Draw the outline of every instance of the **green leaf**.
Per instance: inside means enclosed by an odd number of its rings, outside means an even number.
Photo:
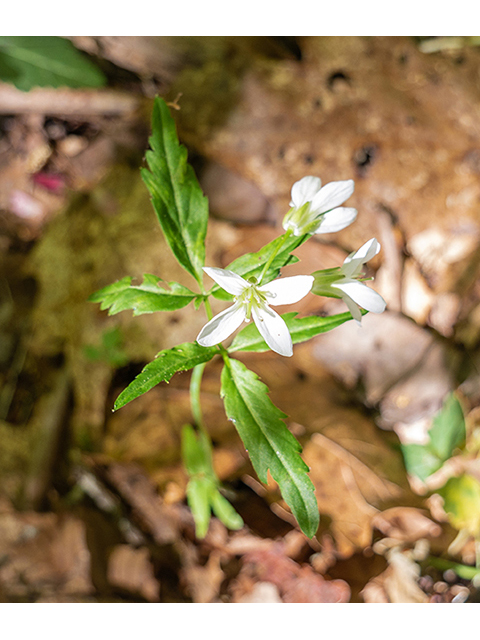
[[[213,470],[211,446],[208,438],[205,433],[201,432],[197,434],[191,425],[187,425],[183,427],[182,436],[182,456],[185,467],[189,475],[207,474],[213,474]]]
[[[200,431],[197,435],[191,425],[186,425],[182,432],[182,455],[185,466],[190,477],[186,490],[187,500],[194,518],[196,529],[196,537],[203,538],[206,534],[209,526],[211,510],[229,528],[235,530],[243,527],[243,520],[228,501],[221,494],[219,490],[220,483],[213,469],[211,447],[210,442],[206,434]]]
[[[459,447],[465,442],[466,436],[466,432],[464,415],[462,407],[458,399],[454,394],[450,394],[445,401],[441,411],[435,416],[432,427],[429,431],[430,439],[432,448],[441,460],[445,461],[452,456],[454,450]]]
[[[408,472],[423,481],[440,469],[443,465],[465,441],[466,435],[465,423],[463,411],[460,403],[454,394],[450,394],[445,401],[443,407],[433,420],[433,424],[429,432],[429,441],[426,445],[416,444],[401,445],[406,467]]]
[[[310,316],[303,318],[297,318],[297,312],[289,312],[281,316],[286,323],[291,335],[293,344],[301,343],[308,340],[320,334],[331,330],[352,319],[351,313],[347,312],[327,317],[315,316]],[[269,348],[261,336],[255,324],[251,323],[241,330],[237,335],[228,349],[229,352],[240,351],[261,352],[268,351]]]
[[[247,369],[244,364],[236,360],[229,359],[223,369],[221,379],[221,394],[224,401],[227,417],[234,423],[248,453],[257,474],[262,482],[266,483],[268,469],[279,486],[283,497],[291,509],[303,532],[311,538],[315,535],[319,522],[319,514],[314,492],[314,487],[307,474],[308,468],[300,456],[301,446],[287,428],[284,422],[286,415],[273,405],[267,394],[268,390],[255,373]]]
[[[210,502],[213,512],[220,521],[231,530],[237,530],[243,527],[244,523],[242,518],[235,510],[228,500],[222,495],[217,487],[210,494]]]
[[[472,476],[464,474],[463,476],[450,478],[444,487],[437,492],[444,498],[444,508],[452,525],[459,530],[465,529],[471,535],[478,539],[480,535],[480,482]]]
[[[198,295],[182,285],[175,282],[168,283],[169,289],[164,288],[159,285],[164,282],[160,277],[145,273],[142,285],[131,285],[132,277],[127,277],[107,286],[90,296],[89,302],[101,303],[101,310],[109,309],[109,315],[113,315],[125,310],[132,309],[134,316],[159,311],[173,311],[184,307]]]
[[[187,485],[186,493],[188,504],[194,516],[196,536],[200,539],[204,538],[208,530],[211,514],[211,506],[210,497],[212,489],[216,487],[211,479],[205,477],[197,476],[190,479]]]
[[[106,79],[102,72],[85,56],[76,49],[71,42],[63,38],[46,36],[0,36],[0,79],[14,84],[19,90],[28,91],[37,86],[46,86],[57,87],[66,86],[74,88],[81,87],[100,87],[106,85]]]
[[[217,347],[203,347],[195,343],[183,343],[171,349],[164,350],[159,352],[154,360],[145,366],[141,372],[116,399],[113,410],[117,410],[141,395],[145,393],[161,382],[168,382],[176,372],[189,370],[198,364],[211,360],[218,352]]]
[[[284,234],[266,245],[259,252],[245,254],[232,262],[225,268],[234,272],[246,279],[250,277],[259,277],[265,265],[275,248],[279,243],[284,241]],[[298,258],[290,253],[297,248],[312,236],[306,235],[301,237],[291,236],[289,237],[274,259],[265,276],[264,282],[269,282],[278,277],[282,267],[298,262]],[[220,285],[214,285],[210,291],[216,298],[228,300],[233,297],[218,286]]]
[[[153,205],[165,237],[178,261],[202,286],[202,282],[205,253],[205,241],[208,218],[208,202],[202,191],[192,168],[187,162],[187,152],[184,146],[179,144],[174,121],[165,102],[157,97],[154,104],[152,119],[152,135],[150,139],[151,150],[146,152],[146,156],[149,169],[142,169],[142,176],[151,195]]]
[[[412,475],[417,477],[423,482],[431,475],[441,468],[443,461],[430,449],[428,445],[413,444],[402,444],[401,447],[407,471]]]

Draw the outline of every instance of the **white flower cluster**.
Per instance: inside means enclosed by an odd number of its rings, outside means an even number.
[[[373,238],[367,242],[357,251],[350,254],[339,268],[316,272],[312,275],[303,275],[281,278],[263,285],[254,281],[248,281],[232,271],[207,267],[203,270],[219,285],[234,297],[234,304],[211,319],[203,328],[196,339],[199,344],[206,347],[219,344],[231,335],[244,321],[248,322],[252,318],[260,333],[269,347],[280,355],[289,356],[293,355],[291,335],[284,321],[270,306],[296,303],[311,291],[316,294],[342,298],[356,321],[360,323],[362,315],[360,308],[379,314],[385,310],[386,303],[378,293],[366,286],[362,280],[362,266],[380,251],[380,244]],[[354,221],[358,210],[339,206],[354,192],[354,184],[352,180],[333,182],[323,186],[319,177],[307,176],[294,184],[291,193],[291,209],[284,218],[283,225],[286,232],[297,236],[335,232],[345,228]]]

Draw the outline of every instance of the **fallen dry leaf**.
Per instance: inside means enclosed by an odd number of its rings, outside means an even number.
[[[377,529],[388,538],[392,538],[402,543],[413,543],[420,539],[425,538],[437,537],[441,534],[442,530],[440,526],[429,518],[419,509],[412,507],[399,506],[388,509],[376,514],[372,521],[372,526]]]
[[[219,597],[220,587],[225,577],[225,575],[221,567],[221,561],[222,553],[215,550],[210,553],[206,563],[200,563],[199,550],[192,542],[182,540],[178,543],[178,547],[181,553],[182,561],[181,577],[186,586],[186,591],[195,603],[206,603],[217,602]]]
[[[326,580],[307,565],[302,566],[287,557],[282,543],[272,543],[267,547],[258,549],[247,552],[242,558],[242,568],[235,582],[233,597],[233,602],[244,602],[253,597],[258,597],[257,584],[270,583],[277,588],[283,602],[298,603],[321,603],[348,602],[350,597],[350,590],[346,582],[342,580]]]
[[[328,515],[332,520],[330,527],[336,541],[338,552],[341,557],[348,557],[357,549],[363,549],[371,544],[372,532],[372,521],[377,512],[375,505],[400,497],[402,490],[398,485],[379,475],[377,471],[369,467],[351,452],[322,434],[314,434],[304,450],[304,458],[311,470],[310,476],[315,486],[317,500],[320,514]]]
[[[41,514],[33,512],[17,513],[7,506],[2,505],[0,516],[0,553],[3,559],[0,569],[0,590],[10,600],[35,598],[38,593],[55,597],[59,596],[64,598],[88,596],[94,592],[90,574],[90,555],[86,542],[85,526],[82,521],[70,515],[62,517],[52,513]]]
[[[271,582],[257,582],[252,586],[251,590],[238,600],[239,603],[259,603],[263,604],[274,603],[281,603],[283,602],[280,596],[278,588]]]
[[[117,545],[109,556],[108,571],[107,575],[109,583],[114,587],[118,587],[129,592],[133,595],[138,593],[149,602],[159,602],[159,583],[155,578],[149,552],[145,547],[136,549],[126,545]]]
[[[148,476],[138,466],[117,464],[107,465],[105,472],[109,480],[116,488],[122,497],[131,507],[135,516],[147,530],[158,545],[165,545],[173,543],[177,539],[179,530],[178,511],[174,505],[165,505]]]
[[[396,549],[392,549],[387,555],[389,566],[383,573],[369,581],[361,593],[365,603],[423,603],[428,601],[427,596],[418,585],[418,581],[420,574],[420,568],[406,553],[402,553]]]

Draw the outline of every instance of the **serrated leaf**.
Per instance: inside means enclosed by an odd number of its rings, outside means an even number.
[[[109,315],[113,315],[125,310],[133,310],[133,316],[160,311],[171,311],[183,308],[198,295],[176,282],[168,283],[169,288],[161,287],[160,284],[165,282],[160,278],[150,274],[144,274],[142,284],[136,285],[132,284],[132,277],[127,277],[107,286],[90,296],[89,302],[101,303],[101,310],[109,309]]]
[[[331,330],[352,319],[351,313],[347,312],[327,317],[315,316],[310,316],[303,318],[297,318],[297,312],[290,312],[281,315],[286,323],[294,344],[300,343],[308,340],[320,334]],[[237,335],[228,349],[230,353],[236,351],[263,352],[270,350],[260,334],[255,324],[251,323],[241,330]]]
[[[259,252],[245,254],[231,262],[225,269],[230,270],[247,279],[251,277],[259,277],[265,265],[278,244],[283,242],[284,236],[281,236],[266,245]],[[264,281],[269,282],[277,278],[282,267],[298,262],[298,258],[290,253],[309,239],[309,235],[299,237],[291,236],[286,239],[285,243],[276,256],[267,271]],[[215,284],[209,292],[217,298],[227,300],[232,299],[231,295],[221,289],[222,288]]]
[[[154,360],[145,366],[141,372],[116,399],[113,410],[117,410],[141,395],[145,393],[161,382],[168,382],[175,373],[179,371],[186,371],[201,363],[207,362],[213,358],[218,352],[217,347],[202,347],[196,343],[183,343],[171,349],[164,350],[159,352]]]
[[[142,176],[152,197],[152,202],[165,237],[179,263],[202,285],[202,281],[205,252],[205,241],[208,218],[208,202],[202,191],[192,168],[187,162],[187,150],[178,142],[175,123],[165,102],[157,97],[154,104],[152,119],[152,134],[150,138],[151,150],[145,153],[149,169],[142,169]]]
[[[0,36],[0,79],[12,83],[19,89],[27,91],[37,86],[44,86],[57,87],[66,86],[74,88],[79,87],[100,87],[106,85],[106,79],[103,73],[85,56],[74,47],[71,42],[61,37],[39,36]]]
[[[236,360],[230,359],[223,369],[221,379],[221,393],[225,406],[227,417],[234,423],[248,453],[260,480],[266,484],[269,469],[273,479],[278,483],[283,497],[292,511],[303,532],[309,537],[313,537],[319,525],[319,514],[313,485],[307,474],[308,468],[300,456],[301,446],[287,428],[284,421],[287,416],[273,404],[267,394],[268,390],[255,373],[247,369],[244,364]]]

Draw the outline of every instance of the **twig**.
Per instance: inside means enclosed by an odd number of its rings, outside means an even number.
[[[85,90],[37,88],[27,92],[21,91],[10,85],[0,83],[0,114],[6,115],[39,113],[52,116],[120,116],[131,115],[140,107],[141,99],[137,96],[110,90]]]

